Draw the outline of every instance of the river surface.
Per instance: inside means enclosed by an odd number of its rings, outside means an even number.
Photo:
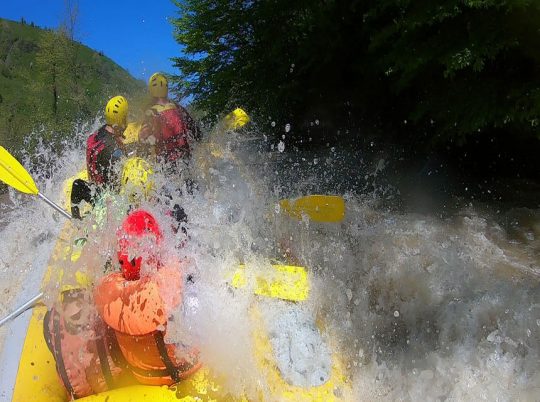
[[[197,306],[177,313],[192,324],[171,327],[169,336],[173,339],[197,339],[206,363],[217,371],[229,375],[231,389],[249,389],[255,381],[250,381],[255,363],[249,346],[250,321],[247,312],[255,297],[231,292],[224,280],[240,262],[251,262],[262,270],[271,258],[300,264],[307,268],[312,287],[308,302],[284,308],[279,304],[260,306],[267,316],[274,317],[274,331],[304,337],[309,331],[300,323],[307,316],[325,324],[325,341],[340,356],[352,387],[351,401],[399,400],[540,401],[540,207],[536,206],[504,205],[448,197],[443,204],[453,205],[442,212],[434,208],[404,208],[403,189],[395,184],[391,155],[380,156],[368,151],[330,147],[303,153],[288,146],[286,139],[272,143],[257,132],[214,134],[196,148],[190,175],[199,185],[192,195],[186,191],[173,196],[187,212],[189,240],[181,252],[196,261],[194,289],[186,293]],[[0,316],[39,289],[39,281],[63,221],[40,201],[10,192],[9,200],[2,198],[0,261]],[[346,203],[345,219],[337,223],[320,223],[290,218],[277,207],[277,200],[317,193],[343,195]],[[62,183],[85,163],[82,148],[67,149],[59,159],[44,147],[42,157],[51,161],[47,174],[36,174],[39,188],[53,198],[60,194]],[[304,355],[301,366],[326,365],[323,352],[320,356]],[[421,200],[439,197],[427,184]],[[0,330],[3,337],[14,336],[7,326]]]

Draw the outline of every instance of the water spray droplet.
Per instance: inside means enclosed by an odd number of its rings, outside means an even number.
[[[352,297],[352,290],[350,289],[346,289],[346,294],[349,302],[351,301]]]

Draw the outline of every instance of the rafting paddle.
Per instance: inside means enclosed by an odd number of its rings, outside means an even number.
[[[65,218],[69,219],[73,218],[69,214],[39,191],[33,179],[25,169],[4,147],[0,146],[0,181],[2,181],[8,185],[23,193],[36,195],[57,211],[61,213]]]
[[[345,209],[345,205],[343,197],[332,195],[310,195],[291,200],[285,199],[279,201],[280,209],[292,217],[300,219],[307,215],[311,220],[319,222],[339,222],[344,219]],[[222,122],[222,129],[233,131],[242,127],[250,122],[250,117],[243,109],[238,108],[226,115]],[[223,157],[223,152],[219,149],[215,143],[210,142],[209,145],[211,155],[218,158]],[[240,165],[234,156],[228,155],[229,159],[234,160]]]
[[[303,215],[307,216],[312,220],[318,222],[339,222],[344,219],[345,211],[345,205],[344,200],[342,197],[334,195],[310,195],[291,200],[285,199],[279,201],[280,208],[293,218],[302,219]]]
[[[41,299],[44,295],[43,292],[40,292],[15,310],[0,320],[0,327],[1,327],[7,322],[17,317],[23,313],[27,310],[34,307],[36,304],[40,303]]]
[[[242,263],[232,277],[229,282],[234,288],[244,288],[249,286],[256,295],[270,298],[279,299],[297,302],[306,300],[309,296],[310,288],[307,271],[305,267],[279,264],[270,264],[271,268],[266,271],[260,270],[253,272]],[[44,293],[40,292],[12,312],[0,319],[0,327],[11,320],[16,318],[27,310],[34,307],[41,302]]]

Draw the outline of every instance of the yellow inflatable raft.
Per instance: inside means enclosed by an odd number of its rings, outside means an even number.
[[[267,357],[275,354],[268,335],[262,310],[253,305],[251,316],[257,330],[253,333],[256,359],[266,377],[266,386],[264,392],[260,392],[256,400],[297,401],[333,401],[350,400],[350,385],[343,369],[339,354],[331,352],[331,367],[328,372],[328,378],[320,385],[308,387],[293,386],[286,380],[275,362]],[[43,319],[47,309],[43,305],[34,308],[28,325],[20,358],[13,390],[3,390],[4,396],[11,395],[13,402],[58,402],[68,400],[68,396],[57,374],[54,359],[46,344],[43,333]],[[120,388],[79,399],[81,401],[121,402],[128,401],[196,401],[247,400],[245,396],[229,394],[220,381],[207,368],[203,368],[186,380],[171,387],[159,386],[148,386],[129,383]],[[247,271],[250,267],[240,266],[229,283],[236,288],[249,287],[260,298],[267,300],[278,299],[294,303],[300,303],[309,297],[309,280],[305,268],[275,264],[266,274],[248,275]],[[74,245],[75,229],[71,222],[67,222],[58,238],[41,287],[45,289],[51,281],[57,281],[64,261],[76,261],[81,251]],[[85,178],[82,172],[69,180],[65,187],[64,196],[69,199],[70,184],[76,178]],[[84,276],[76,273],[77,282],[84,284]]]

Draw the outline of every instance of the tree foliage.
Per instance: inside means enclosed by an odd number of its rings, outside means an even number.
[[[195,104],[213,116],[224,112],[235,106],[242,106],[261,117],[301,125],[322,117],[346,128],[350,118],[391,127],[415,127],[409,132],[426,131],[436,140],[446,139],[461,141],[479,131],[496,127],[537,134],[540,110],[540,34],[540,4],[534,0],[362,0],[176,0],[180,17],[174,21],[176,39],[182,47],[182,55],[173,60],[182,73],[175,80],[182,94],[192,96]]]
[[[370,45],[370,51],[378,61],[378,69],[385,72],[401,113],[416,122],[432,122],[444,133],[461,137],[487,128],[512,126],[529,131],[537,126],[540,112],[540,54],[535,50],[540,44],[540,15],[538,2],[519,0],[475,0],[434,2],[425,1],[416,2],[381,2],[365,16],[374,33]]]
[[[40,121],[49,122],[60,129],[59,125],[63,125],[71,120],[72,112],[61,106],[60,103],[69,105],[73,102],[67,102],[71,97],[72,90],[75,85],[73,78],[73,63],[75,56],[75,48],[64,33],[60,31],[48,30],[43,34],[39,43],[39,48],[35,58],[35,64],[33,70],[34,79],[28,79],[28,93],[45,93],[45,97],[38,106],[36,116]]]

